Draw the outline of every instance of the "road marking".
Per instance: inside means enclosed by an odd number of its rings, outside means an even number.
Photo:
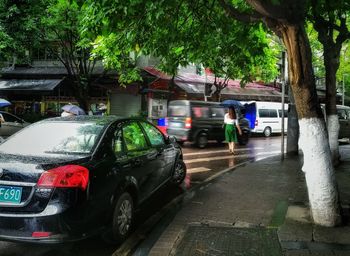
[[[187,169],[187,173],[191,173],[206,172],[212,170],[204,167],[198,167],[196,168],[191,168]]]
[[[228,152],[228,149],[226,149],[224,150],[208,151],[199,152],[191,153],[184,153],[184,156],[191,156],[207,154],[222,153]],[[238,148],[234,150],[237,151],[242,151],[253,150],[257,150],[266,149],[262,147],[257,147],[259,148]]]
[[[253,158],[255,157],[247,154],[242,154],[244,155],[233,155],[214,157],[206,158],[202,158],[187,160],[184,161],[185,163],[186,164],[202,162],[207,162],[221,160],[235,158],[246,158],[248,157]],[[281,151],[273,151],[271,152],[263,152],[257,154],[259,155],[273,155],[280,152]]]

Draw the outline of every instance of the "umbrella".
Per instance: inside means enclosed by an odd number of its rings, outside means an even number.
[[[65,104],[62,108],[62,110],[73,114],[76,115],[86,115],[85,111],[78,106],[70,104],[66,105]]]
[[[0,107],[6,107],[10,105],[12,104],[8,101],[4,99],[0,98]]]
[[[220,103],[220,105],[225,107],[232,108],[242,108],[244,107],[241,102],[240,102],[236,100],[224,100],[224,101]]]

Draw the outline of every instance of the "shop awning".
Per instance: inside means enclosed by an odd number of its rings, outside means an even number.
[[[0,91],[51,91],[55,89],[62,81],[64,79],[39,79],[35,80],[17,79],[10,79],[6,80],[0,80]]]
[[[273,88],[258,86],[256,84],[248,83],[245,88],[240,87],[238,82],[236,86],[231,84],[227,87],[222,90],[221,95],[222,99],[229,99],[233,98],[239,100],[270,100],[281,101],[281,93],[277,90]],[[175,81],[176,85],[178,86],[188,94],[195,96],[204,96],[205,85],[204,84],[184,82]]]

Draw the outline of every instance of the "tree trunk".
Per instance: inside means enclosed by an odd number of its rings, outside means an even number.
[[[290,155],[298,155],[299,151],[298,145],[299,133],[299,128],[298,117],[295,104],[293,93],[290,89],[289,92],[289,99],[290,103],[289,106],[288,119],[287,140],[287,154]]]
[[[73,94],[78,103],[78,104],[87,114],[90,109],[89,104],[89,83],[85,83],[79,79],[78,79],[73,76],[69,78],[70,83],[72,84],[72,88]]]
[[[311,51],[309,43],[304,27],[302,23],[289,24],[281,23],[278,28],[287,49],[291,87],[295,100],[299,120],[300,132],[299,145],[304,155],[304,159],[303,170],[305,174],[312,216],[315,224],[326,226],[335,226],[341,222],[340,211],[338,203],[338,195],[334,173],[324,119],[317,98],[315,82],[312,66]]]
[[[336,73],[339,67],[340,62],[339,61],[339,53],[334,49],[324,46],[324,62],[326,73],[326,115],[328,135],[331,153],[332,161],[335,166],[339,163],[340,154],[339,153],[339,145],[338,141],[339,131],[339,122],[336,107]]]

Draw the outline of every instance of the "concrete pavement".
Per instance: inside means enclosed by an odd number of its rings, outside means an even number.
[[[187,194],[184,199],[181,208],[153,246],[149,255],[266,255],[350,255],[350,226],[347,222],[350,215],[350,146],[343,146],[341,151],[343,162],[336,170],[342,208],[345,222],[343,226],[335,228],[324,228],[313,225],[310,220],[307,195],[304,176],[301,170],[301,160],[296,157],[288,157],[281,163],[280,156],[272,157],[236,168],[205,184],[194,192]]]

